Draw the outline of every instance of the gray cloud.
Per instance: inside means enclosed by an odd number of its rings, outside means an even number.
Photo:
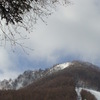
[[[32,33],[29,35],[30,39],[25,41],[26,45],[35,50],[33,52],[29,51],[30,52],[30,56],[26,56],[27,58],[28,59],[33,60],[37,60],[37,61],[41,60],[45,60],[47,62],[56,63],[59,58],[60,57],[64,56],[64,57],[71,54],[76,55],[80,55],[80,59],[83,60],[89,61],[95,63],[99,62],[100,56],[100,45],[99,47],[100,39],[100,1],[98,0],[73,0],[71,5],[69,5],[66,7],[58,7],[58,9],[54,14],[50,16],[47,20],[48,25],[45,25],[43,22],[39,21],[35,27],[37,29],[34,29]],[[4,76],[11,76],[11,74],[7,73],[12,71],[10,69],[14,67],[8,67],[12,65],[9,64],[15,64],[17,60],[17,64],[18,63],[18,59],[20,60],[17,54],[15,54],[15,60],[13,63],[10,58],[9,60],[9,55],[6,53],[10,51],[0,50],[1,60],[1,64],[0,66],[4,66],[5,67],[0,67],[0,70],[6,73]],[[21,55],[21,54],[22,53],[18,54]],[[16,71],[15,71],[16,73],[18,72]]]
[[[19,73],[15,71],[17,70],[13,70],[15,66],[15,63],[11,61],[13,61],[14,60],[10,59],[10,55],[9,55],[8,51],[5,51],[7,50],[1,47],[0,50],[0,80],[5,79],[7,79],[11,77],[12,78],[16,77],[18,74]]]
[[[65,8],[66,7],[59,8],[59,11],[52,15],[48,20],[48,25],[46,26],[42,23],[37,26],[35,31],[31,34],[32,36],[30,43],[31,45],[32,43],[31,47],[35,48],[35,54],[33,54],[33,58],[35,56],[41,57],[45,57],[50,60],[50,58],[57,59],[56,55],[53,56],[52,54],[58,50],[64,50],[65,52],[65,54],[70,53],[77,53],[81,55],[83,59],[89,58],[95,60],[95,59],[97,60],[100,56],[100,49],[99,45],[100,39],[100,14],[98,9],[100,9],[100,7],[95,4],[95,0],[78,0],[74,1],[71,1],[74,3]],[[100,2],[96,0],[96,2],[100,3]]]

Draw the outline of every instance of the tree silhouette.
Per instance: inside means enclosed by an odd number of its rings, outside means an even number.
[[[26,38],[26,36],[23,37],[23,34],[18,30],[21,28],[22,28],[26,31],[31,29],[37,21],[39,19],[41,19],[44,23],[44,18],[50,15],[51,15],[52,11],[52,9],[56,8],[56,5],[59,4],[64,3],[62,4],[66,4],[70,3],[66,0],[0,0],[0,15],[1,19],[0,24],[0,30],[1,28],[0,33],[1,33],[0,36],[1,41],[10,41],[11,45],[15,45],[16,44],[21,46],[22,48],[22,44],[21,44],[18,42],[17,42],[19,38],[27,39]],[[16,35],[17,33],[17,37]]]

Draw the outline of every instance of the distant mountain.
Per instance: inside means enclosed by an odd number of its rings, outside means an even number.
[[[13,79],[8,80],[4,79],[4,80],[0,82],[0,89],[3,90],[10,90],[8,89],[14,90],[12,89],[16,90],[27,86],[33,82],[41,78],[51,74],[60,70],[62,70],[70,65],[72,63],[67,63],[69,62],[63,64],[59,64],[45,70],[41,70],[41,69],[33,71],[32,70],[28,70],[23,73],[24,74],[19,75],[16,79],[12,80]]]
[[[3,85],[6,87],[0,89],[13,89],[11,90],[1,90],[0,93],[0,100],[86,100],[100,100],[100,99],[96,98],[99,93],[100,89],[100,68],[90,63],[86,62],[76,61],[72,61],[74,62],[70,62],[56,65],[52,67],[45,70],[31,71],[26,71],[21,75],[18,76],[14,81],[10,80],[9,81],[5,80],[0,83],[2,83],[1,86]],[[92,92],[91,89],[97,91],[99,92],[93,92]],[[14,89],[18,89],[19,90],[14,90]],[[81,87],[81,91],[79,91],[80,89]],[[4,85],[5,83],[7,85]],[[90,93],[89,91],[90,89]],[[94,93],[94,95],[92,94]]]

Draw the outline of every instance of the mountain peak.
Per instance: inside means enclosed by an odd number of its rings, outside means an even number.
[[[57,64],[59,65],[55,66],[55,69],[61,69],[62,70],[70,66],[71,65],[73,64],[70,62],[65,62],[67,63]]]
[[[54,73],[65,69],[68,68],[71,70],[72,69],[76,69],[76,67],[82,67],[79,69],[86,68],[91,68],[89,67],[97,69],[99,67],[96,67],[96,66],[92,64],[87,62],[77,61],[71,61],[73,62],[68,62],[60,64],[58,64],[52,67],[45,70],[40,70],[42,69],[31,71],[33,70],[28,70],[26,71],[22,74],[18,76],[15,80],[11,80],[10,78],[10,80],[6,80],[0,81],[0,87],[1,91],[3,89],[9,90],[7,89],[19,89],[23,87],[25,87],[32,83],[33,82],[34,82],[39,79],[52,74]]]

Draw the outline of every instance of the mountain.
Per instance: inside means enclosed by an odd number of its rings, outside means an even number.
[[[65,64],[59,64],[45,70],[31,71],[26,71],[12,82],[10,79],[10,82],[11,84],[16,81],[16,85],[21,83],[22,85],[20,86],[24,88],[14,88],[19,90],[1,90],[0,93],[0,100],[82,100],[100,100],[100,99],[96,98],[96,94],[97,96],[100,92],[100,68],[90,63],[86,62],[76,61],[72,61],[74,62],[63,63]],[[82,90],[78,93],[76,89],[76,88],[78,89],[82,88]],[[92,90],[91,89],[99,92],[95,92],[95,93],[90,91],[90,92],[87,90]],[[22,83],[24,83],[26,80],[27,85],[23,85]],[[30,81],[31,80],[33,81]]]
[[[70,65],[72,63],[66,62],[68,63],[59,64],[45,70],[41,70],[41,69],[33,71],[32,70],[28,70],[24,72],[24,73],[20,75],[15,79],[14,80],[10,79],[8,80],[4,79],[4,80],[0,82],[0,90],[10,90],[8,89],[14,90],[12,89],[16,90],[27,86],[38,79],[39,79],[46,76],[51,74],[60,70],[62,70]]]

